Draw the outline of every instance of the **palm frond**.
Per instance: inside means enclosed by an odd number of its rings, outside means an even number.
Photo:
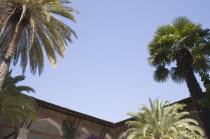
[[[71,21],[76,22],[75,18],[73,14],[79,12],[65,4],[72,2],[68,0],[39,0],[35,1],[33,0],[27,1],[17,0],[19,1],[9,0],[7,1],[3,0],[1,3],[2,7],[0,7],[0,37],[0,48],[1,52],[7,51],[7,47],[10,42],[8,38],[12,38],[15,33],[17,37],[14,37],[15,41],[14,51],[10,53],[13,60],[13,64],[15,65],[19,62],[24,74],[29,61],[30,65],[31,73],[36,74],[38,70],[40,75],[43,71],[44,63],[44,57],[43,53],[45,52],[51,64],[55,67],[57,60],[57,55],[62,61],[64,56],[67,44],[72,43],[72,35],[77,38],[76,33],[69,26],[64,24],[63,22],[56,18],[57,15],[66,18]]]
[[[157,100],[152,101],[150,98],[150,108],[145,106],[141,107],[140,111],[137,113],[129,113],[129,115],[133,116],[133,120],[125,122],[129,127],[129,128],[126,132],[125,137],[129,139],[141,139],[146,138],[155,139],[159,138],[166,139],[195,139],[199,138],[200,139],[204,139],[204,133],[202,129],[198,126],[198,122],[194,119],[188,118],[189,112],[184,111],[185,104],[177,104],[169,105],[168,107],[168,102],[165,102]]]
[[[24,79],[24,76],[20,76],[14,77],[11,76],[11,70],[7,75],[3,86],[0,92],[0,116],[5,117],[11,124],[16,125],[20,125],[18,124],[22,121],[31,119],[32,120],[36,120],[36,112],[37,106],[36,101],[32,98],[22,93],[25,91],[28,92],[34,92],[36,91],[32,88],[27,86],[16,86],[17,83],[23,79]]]
[[[164,67],[160,66],[161,67],[157,67],[157,68],[154,72],[153,76],[155,81],[160,82],[166,82],[169,77],[169,73],[170,73],[168,69]]]
[[[172,67],[170,72],[172,80],[176,83],[183,83],[185,80],[185,76],[184,78],[183,71],[182,70],[176,67]]]
[[[155,32],[155,35],[158,36],[164,36],[170,34],[174,34],[175,32],[175,30],[173,26],[167,25],[163,25],[159,26]]]
[[[183,17],[179,17],[175,18],[172,22],[172,25],[178,29],[179,30],[180,30],[187,24],[192,23],[192,22],[189,18],[182,16]]]

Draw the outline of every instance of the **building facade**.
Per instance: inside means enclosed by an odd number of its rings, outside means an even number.
[[[65,108],[55,105],[51,103],[40,100],[37,99],[38,106],[37,115],[37,121],[35,122],[29,121],[25,123],[22,123],[20,130],[18,135],[20,139],[63,139],[62,126],[62,121],[68,119],[72,121],[75,127],[79,132],[80,135],[76,138],[81,139],[87,139],[89,136],[94,135],[99,137],[103,139],[124,139],[124,134],[128,127],[125,124],[125,122],[132,119],[129,119],[116,123],[109,122],[95,117],[84,114]],[[15,127],[9,125],[5,119],[0,118],[0,139],[13,139],[15,135],[13,135]],[[175,103],[184,103],[188,105],[184,108],[190,112],[190,116],[196,120],[200,121],[199,117],[197,113],[191,103],[190,98],[187,98]]]

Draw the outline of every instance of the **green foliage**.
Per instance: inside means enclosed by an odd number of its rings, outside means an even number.
[[[80,135],[78,130],[76,128],[74,123],[68,119],[69,120],[63,120],[62,124],[62,128],[63,134],[64,139],[76,139],[76,137],[78,137]]]
[[[204,139],[204,132],[199,126],[197,121],[193,119],[186,117],[190,114],[183,109],[186,105],[182,104],[178,104],[168,105],[168,102],[158,101],[160,100],[151,101],[150,99],[150,108],[146,106],[141,106],[138,113],[128,113],[128,115],[132,116],[134,120],[126,122],[126,124],[130,127],[126,132],[126,138],[129,139]]]
[[[154,80],[160,82],[165,82],[168,78],[170,72],[167,68],[160,66],[158,67],[157,68],[154,73]]]
[[[154,34],[153,40],[149,43],[148,50],[150,55],[149,60],[150,65],[154,66],[156,69],[154,73],[154,80],[158,82],[165,82],[171,75],[171,79],[176,83],[183,83],[185,80],[184,67],[183,60],[187,59],[186,61],[191,65],[193,70],[195,73],[204,72],[209,72],[210,68],[209,58],[210,52],[210,33],[209,29],[203,29],[200,24],[196,24],[192,22],[192,21],[185,17],[178,17],[172,21],[172,25],[163,25],[159,27]]]
[[[207,73],[201,72],[199,72],[200,78],[201,76],[201,81],[203,81],[203,84],[206,89],[206,93],[210,93],[210,77]]]
[[[203,84],[206,89],[206,94],[204,95],[202,99],[198,100],[198,102],[201,106],[206,107],[210,107],[210,77],[208,73],[200,72],[199,73],[199,74],[201,78],[201,79],[203,82]]]
[[[5,79],[5,81],[2,88],[0,92],[0,116],[6,117],[8,121],[12,123],[10,124],[18,125],[19,127],[20,122],[31,119],[32,120],[36,120],[36,101],[32,98],[22,93],[22,92],[26,91],[27,92],[36,92],[31,87],[25,86],[17,86],[16,84],[25,79],[25,77],[24,76],[20,76],[12,77],[11,74],[11,70],[7,75]]]
[[[57,56],[62,60],[64,56],[66,49],[67,44],[73,40],[71,38],[73,34],[77,39],[76,33],[68,26],[55,17],[58,16],[63,17],[71,21],[76,22],[76,21],[72,13],[78,13],[78,11],[65,5],[66,4],[72,2],[68,0],[0,0],[0,48],[1,52],[0,55],[4,55],[6,53],[9,42],[10,43],[11,39],[16,33],[18,34],[15,40],[15,49],[12,53],[13,60],[13,64],[16,65],[20,59],[20,65],[25,73],[26,65],[30,64],[31,73],[35,74],[38,70],[40,75],[43,71],[44,63],[44,50],[50,62],[54,67],[56,66]]]

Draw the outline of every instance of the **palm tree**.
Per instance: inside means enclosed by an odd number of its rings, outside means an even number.
[[[167,107],[168,102],[158,101],[160,100],[151,101],[150,99],[150,108],[146,106],[143,106],[139,108],[140,112],[136,113],[127,113],[131,116],[132,116],[134,120],[126,122],[130,128],[126,131],[126,135],[125,133],[127,139],[204,139],[203,134],[204,136],[204,131],[198,126],[198,122],[196,120],[189,118],[185,118],[190,114],[182,109],[185,107],[185,104],[175,104],[168,106]]]
[[[153,39],[150,43],[148,47],[149,52],[150,56],[149,59],[149,63],[156,68],[154,75],[154,80],[158,82],[165,82],[170,76],[175,83],[181,83],[186,82],[188,88],[191,96],[192,101],[197,110],[199,111],[203,125],[207,135],[210,137],[210,119],[207,117],[210,117],[210,114],[207,107],[201,107],[197,101],[203,98],[202,90],[194,74],[195,73],[208,73],[210,69],[209,60],[208,56],[210,55],[210,29],[202,29],[201,25],[193,23],[192,21],[185,17],[179,17],[173,20],[172,25],[163,25],[158,28],[154,35]]]
[[[74,16],[70,13],[78,11],[64,5],[71,2],[69,0],[0,0],[0,89],[8,71],[12,60],[15,66],[20,58],[20,64],[24,73],[29,60],[29,62],[31,71],[34,75],[38,70],[40,75],[43,71],[44,63],[44,50],[50,62],[53,66],[57,66],[56,65],[57,54],[62,61],[65,51],[65,47],[69,42],[73,42],[71,38],[72,34],[76,37],[75,32],[68,26],[55,17],[55,15],[58,15],[74,22],[76,22]]]
[[[5,81],[2,88],[0,92],[0,116],[5,118],[12,124],[18,126],[20,125],[20,122],[28,120],[36,120],[36,101],[32,98],[22,93],[23,92],[35,92],[33,88],[26,86],[17,86],[16,84],[25,79],[25,78],[26,77],[22,76],[11,77],[11,70],[7,75],[5,79]]]

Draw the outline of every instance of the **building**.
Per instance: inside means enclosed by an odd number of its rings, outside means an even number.
[[[66,119],[70,119],[74,124],[80,133],[80,135],[77,139],[85,139],[89,136],[91,135],[95,135],[100,137],[104,139],[123,139],[124,137],[124,132],[126,131],[127,127],[125,124],[126,121],[131,120],[129,119],[116,123],[114,123],[107,121],[91,116],[81,113],[65,108],[59,106],[51,103],[40,100],[37,99],[38,105],[38,111],[37,109],[38,117],[36,122],[34,122],[30,121],[26,123],[22,124],[22,127],[19,132],[19,137],[22,139],[56,139],[63,138],[62,135],[62,131],[61,129],[62,125],[62,121]],[[14,132],[15,127],[12,126],[7,124],[6,120],[2,119],[0,119],[0,139],[7,139],[3,137],[9,136],[6,138],[9,139],[13,139],[12,133]],[[183,103],[187,104],[186,108],[185,109],[190,112],[190,116],[195,119],[199,121],[200,121],[199,117],[197,113],[192,105],[190,98],[186,98],[175,103]]]

